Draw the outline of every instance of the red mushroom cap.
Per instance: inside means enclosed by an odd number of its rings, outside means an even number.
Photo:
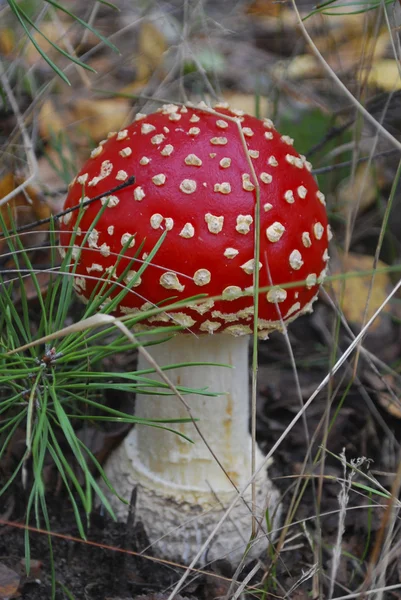
[[[275,286],[267,292],[260,293],[258,330],[262,337],[309,309],[325,273],[329,236],[324,197],[310,171],[312,166],[294,150],[292,139],[277,132],[269,119],[260,120],[220,104],[212,110],[203,105],[194,108],[166,105],[151,115],[138,114],[134,122],[121,132],[109,134],[109,138],[92,151],[91,156],[72,184],[65,205],[66,209],[110,190],[133,175],[137,178],[134,184],[87,206],[79,224],[78,234],[90,228],[102,204],[108,204],[82,249],[76,267],[75,286],[80,298],[88,299],[97,283],[96,278],[120,277],[142,244],[136,265],[124,279],[129,282],[166,229],[167,234],[156,255],[118,307],[116,314],[134,313],[173,299],[182,300],[205,292],[210,297],[221,296],[221,300],[207,300],[169,314],[172,319],[197,333],[218,331],[240,335],[253,330],[253,302],[252,291],[254,262],[256,189],[249,162],[251,160],[260,188],[260,240],[259,287]],[[62,217],[61,247],[68,247],[77,218],[76,210]],[[165,313],[151,319],[153,324],[169,321]],[[129,247],[122,258],[117,256],[130,239]],[[305,282],[295,287],[282,287],[297,280]],[[78,246],[83,238],[78,235],[75,242]],[[248,151],[248,158],[244,149],[244,140]]]

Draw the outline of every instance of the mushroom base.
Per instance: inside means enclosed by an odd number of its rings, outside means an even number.
[[[169,421],[169,427],[188,437],[193,443],[171,431],[148,426],[135,426],[106,464],[106,473],[117,492],[126,499],[130,498],[132,488],[137,485],[138,491],[135,515],[144,525],[154,550],[164,557],[184,562],[191,561],[219,522],[238,491],[245,489],[251,479],[251,437],[249,433],[249,389],[248,336],[207,335],[196,337],[186,334],[179,334],[165,343],[149,346],[148,350],[157,364],[163,366],[193,363],[189,366],[176,366],[165,371],[171,382],[182,389],[196,389],[200,393],[185,393],[184,396],[202,436],[192,422],[170,423],[176,419],[188,419],[188,412],[182,401],[165,388],[158,396],[150,385],[151,396],[144,393],[137,394],[135,415],[143,419]],[[252,519],[251,488],[247,487],[244,500],[239,498],[236,505],[213,539],[205,558],[210,560],[228,556],[234,563],[240,560],[250,539]],[[247,557],[253,557],[263,552],[269,543],[266,534],[265,510],[269,510],[270,519],[276,526],[279,502],[278,494],[267,477],[266,469],[261,469],[256,478],[257,497],[253,511],[260,523],[260,536]],[[120,519],[126,518],[128,508],[115,497],[111,500],[114,509]],[[149,370],[149,365],[140,355],[138,363],[138,370]],[[264,457],[256,448],[256,467],[262,463]],[[158,374],[143,375],[159,381]]]
[[[226,509],[237,495],[236,491],[215,493],[203,491],[191,491],[148,477],[145,469],[141,469],[136,443],[136,431],[132,430],[122,444],[107,462],[107,473],[113,485],[118,481],[118,493],[125,498],[129,498],[133,487],[138,486],[134,510],[136,522],[142,522],[148,536],[152,553],[187,565],[192,560],[225,513]],[[244,495],[244,500],[239,499],[236,505],[222,524],[200,560],[202,564],[207,562],[225,558],[235,565],[239,563],[244,556],[251,533],[251,493],[250,487]],[[268,509],[273,533],[280,520],[281,512],[279,494],[263,470],[256,478],[257,489],[255,515],[259,523],[257,535],[246,555],[247,561],[260,556],[269,545],[269,537],[266,533],[266,523],[265,514]],[[114,496],[109,499],[118,519],[126,520],[129,509]],[[258,449],[257,458],[259,464],[263,457]]]

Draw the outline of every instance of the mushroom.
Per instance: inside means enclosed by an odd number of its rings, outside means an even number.
[[[198,107],[165,105],[152,115],[138,114],[132,124],[100,143],[71,186],[64,208],[75,206],[82,198],[105,194],[100,203],[107,205],[99,219],[99,203],[88,204],[78,226],[85,231],[98,219],[82,249],[71,256],[75,259],[75,286],[79,297],[88,302],[99,278],[109,282],[123,274],[133,256],[135,267],[125,274],[124,283],[135,282],[116,309],[118,316],[139,313],[159,305],[205,293],[203,301],[184,303],[179,309],[156,314],[141,323],[150,327],[179,324],[185,329],[165,343],[151,346],[150,352],[160,366],[190,362],[225,364],[234,367],[200,366],[173,369],[167,373],[174,384],[222,393],[217,398],[192,395],[185,397],[208,445],[199,436],[192,423],[180,424],[179,431],[187,435],[194,443],[163,429],[140,426],[134,427],[106,464],[107,476],[120,495],[129,498],[132,487],[138,485],[136,517],[143,522],[151,540],[158,541],[157,550],[166,557],[189,561],[218,522],[228,502],[251,478],[251,438],[249,434],[248,343],[254,324],[255,229],[257,193],[259,187],[260,251],[257,267],[260,287],[257,332],[262,339],[310,310],[327,269],[329,232],[324,198],[311,174],[311,164],[293,148],[293,139],[279,133],[269,119],[259,120],[220,103],[213,110],[202,104]],[[207,558],[216,558],[229,553],[232,561],[241,557],[249,539],[251,516],[250,496],[247,492],[216,535]],[[176,396],[137,394],[136,416],[148,419],[172,419],[188,417],[186,409]],[[263,527],[266,509],[272,517],[279,510],[278,494],[263,469],[258,475],[255,512]],[[78,217],[69,213],[61,225],[61,247],[68,246]],[[164,233],[165,237],[157,253],[139,277],[137,271]],[[135,174],[135,184],[110,195],[106,192]],[[128,509],[115,497],[112,504],[119,518],[125,518]],[[263,534],[248,556],[261,552],[268,542]],[[150,367],[140,356],[138,369]],[[263,456],[258,449],[255,463],[260,464]],[[118,257],[124,247],[124,258]]]

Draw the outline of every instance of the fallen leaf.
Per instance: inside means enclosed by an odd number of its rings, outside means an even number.
[[[367,79],[368,84],[382,89],[389,92],[399,89],[401,89],[401,77],[398,62],[393,59],[387,59],[383,58],[374,62],[368,74]],[[364,76],[363,71],[360,77]]]
[[[285,6],[284,3],[277,2],[273,2],[270,0],[255,0],[247,6],[246,11],[250,15],[258,17],[279,17],[283,11]]]
[[[161,65],[164,59],[164,54],[167,49],[166,39],[160,30],[153,23],[145,21],[140,27],[138,39],[138,52],[135,61],[135,67],[137,75],[137,81],[141,83],[147,82],[151,76]]]
[[[356,210],[358,214],[362,213],[374,203],[377,197],[377,183],[374,176],[373,170],[366,165],[361,164],[357,167],[355,175],[342,181],[337,190],[337,209],[340,214],[347,216]]]
[[[287,77],[291,79],[297,79],[312,78],[321,76],[323,72],[320,64],[315,57],[309,54],[303,54],[294,57],[286,66],[284,72]]]
[[[66,50],[62,34],[52,21],[42,21],[40,25],[40,30],[43,35],[38,32],[32,34],[35,41],[42,50],[42,51],[53,59],[57,52],[52,46],[49,41],[45,40],[45,35],[50,41]],[[26,44],[25,53],[25,58],[28,64],[32,66],[44,60],[33,44],[31,43]]]
[[[11,221],[16,228],[44,218],[48,218],[51,215],[49,205],[44,201],[39,192],[33,185],[27,185],[25,190],[20,192],[7,203],[0,207],[0,212],[5,222],[7,229],[11,229]],[[22,183],[21,179],[9,172],[0,179],[0,200],[6,196]],[[43,231],[47,230],[47,225],[42,225],[32,234],[21,236],[26,247],[33,246],[43,239]],[[4,238],[0,237],[0,253],[7,247]]]
[[[125,99],[96,99],[82,98],[77,100],[72,108],[74,119],[79,121],[79,130],[84,136],[84,143],[87,144],[88,137],[98,142],[105,138],[110,131],[117,131],[122,128],[128,116],[130,109],[129,101]]]
[[[15,47],[15,35],[13,31],[9,28],[4,28],[0,30],[0,54],[7,56],[11,55]]]
[[[48,140],[57,135],[64,130],[65,132],[66,124],[70,119],[65,113],[65,108],[57,109],[53,102],[49,98],[43,102],[43,103],[39,113],[39,132],[43,139]]]
[[[18,596],[18,590],[20,582],[20,578],[18,574],[13,570],[7,567],[2,563],[0,563],[0,599],[5,600]]]
[[[332,284],[337,300],[346,318],[350,323],[359,327],[363,326],[363,319],[371,282],[372,275],[358,276],[353,277],[346,274],[354,272],[368,272],[373,270],[374,258],[371,256],[349,253],[345,255],[340,255],[338,261],[331,261],[331,275],[344,274],[344,279],[334,280]],[[390,278],[387,273],[380,272],[375,274],[373,287],[370,296],[367,314],[367,320],[371,317],[387,297],[389,291],[392,287]],[[390,312],[391,308],[388,303],[370,327],[370,331],[377,331],[382,324],[385,314]],[[378,260],[377,269],[387,268],[387,265],[383,262]]]

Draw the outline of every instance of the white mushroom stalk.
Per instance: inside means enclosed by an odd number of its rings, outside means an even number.
[[[129,498],[133,487],[137,486],[135,517],[143,523],[156,553],[186,562],[193,557],[213,530],[226,507],[251,478],[251,437],[249,433],[249,403],[248,336],[236,337],[228,335],[202,336],[196,338],[189,334],[179,334],[168,342],[150,347],[149,352],[159,365],[206,362],[226,365],[233,368],[214,366],[187,366],[166,372],[173,385],[220,392],[218,397],[210,397],[193,394],[184,397],[204,439],[200,437],[193,423],[183,423],[174,427],[192,440],[192,444],[172,432],[145,426],[136,426],[108,461],[106,473],[111,482],[123,497]],[[250,538],[253,513],[262,526],[247,558],[259,555],[269,544],[266,528],[266,510],[273,521],[279,508],[278,494],[263,471],[257,478],[257,506],[252,506],[250,488],[246,491],[243,501],[239,501],[234,512],[217,533],[207,555],[208,560],[226,557],[237,563],[243,555]],[[188,419],[188,412],[179,397],[138,394],[136,398],[135,416],[147,419]],[[114,497],[112,504],[119,518],[126,518],[127,508]],[[149,364],[140,356],[138,369],[149,369]],[[261,452],[257,449],[258,463],[262,458]]]

